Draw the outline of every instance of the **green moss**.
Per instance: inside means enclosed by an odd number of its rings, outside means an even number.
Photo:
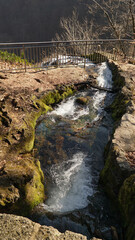
[[[103,185],[105,190],[112,200],[113,199],[115,202],[119,191],[119,187],[121,183],[121,179],[119,177],[120,173],[119,169],[120,170],[115,160],[116,157],[115,154],[111,148],[109,152],[109,153],[106,158],[105,165],[103,169],[100,174],[100,181]]]
[[[34,170],[34,175],[31,181],[26,184],[25,189],[25,200],[28,206],[29,206],[29,210],[32,210],[35,206],[44,201],[45,197],[44,189],[44,185],[42,181],[43,181],[43,174],[41,174],[41,170],[40,170],[36,168]]]
[[[26,58],[25,59],[24,61],[24,55],[23,53],[21,56],[19,56],[14,53],[10,53],[7,51],[0,51],[0,58],[3,62],[4,61],[8,62],[12,64],[13,63],[18,63],[22,64],[20,63],[24,64],[24,62],[28,65],[30,65],[30,64]]]
[[[123,185],[120,190],[119,196],[119,200],[124,214],[126,217],[127,221],[131,219],[134,215],[133,215],[135,212],[135,204],[132,203],[135,203],[135,175],[131,175],[130,177],[125,180]]]
[[[8,174],[10,181],[8,179],[8,187],[6,182],[4,182],[5,186],[0,186],[0,192],[1,196],[3,196],[0,200],[0,210],[1,210],[3,206],[4,212],[13,213],[20,214],[18,215],[28,216],[31,212],[34,207],[40,203],[44,201],[45,197],[44,184],[44,177],[43,173],[41,169],[39,160],[34,160],[34,158],[30,155],[32,154],[24,154],[23,157],[19,163],[14,163],[10,162],[6,168],[6,171]],[[12,191],[11,191],[10,187],[11,183],[17,187],[12,186]]]
[[[53,105],[55,102],[55,100],[57,104],[58,99],[59,101],[60,96],[57,91],[53,91],[55,92],[50,92],[43,97],[42,100],[44,104],[49,105]]]
[[[62,99],[64,99],[72,95],[73,95],[74,91],[75,92],[72,88],[68,87],[66,87],[65,90],[62,95]]]
[[[108,63],[110,70],[111,68],[113,79],[113,87],[117,92],[117,93],[113,102],[109,107],[112,113],[112,117],[113,119],[116,123],[120,121],[121,117],[126,113],[127,104],[129,103],[129,98],[125,92],[124,92],[122,88],[124,87],[125,83],[125,78],[122,76],[121,75],[119,70],[117,66],[112,62],[110,63]]]
[[[34,104],[38,104],[37,109],[38,107],[37,111],[35,111],[29,114],[25,117],[24,123],[22,127],[22,128],[24,131],[24,135],[18,145],[13,145],[12,149],[13,148],[18,149],[18,151],[22,153],[23,152],[29,152],[33,149],[35,137],[35,128],[37,120],[42,114],[46,114],[47,112],[52,110],[52,108],[43,103],[42,100],[36,99],[35,98]]]
[[[49,106],[52,105],[53,105],[58,103],[64,99],[72,95],[75,91],[76,90],[72,89],[72,87],[64,87],[59,91],[60,90],[55,90],[48,93],[42,98],[41,97],[41,101],[45,104]]]
[[[126,108],[129,101],[127,97],[123,94],[118,93],[113,102],[110,106],[110,108],[112,112],[112,117],[114,121],[120,121],[121,117],[126,113]]]
[[[123,216],[126,221],[125,222],[127,230],[126,237],[127,240],[131,240],[134,239],[135,233],[135,174],[133,175],[132,175],[124,181],[124,183],[121,188],[119,194],[119,201],[122,213]]]
[[[41,165],[39,160],[36,160],[35,164],[38,168],[41,178],[41,181],[43,184],[44,180],[44,175],[41,169]]]
[[[127,226],[126,237],[127,240],[134,240],[135,238],[135,220],[131,222],[130,220],[130,222]]]

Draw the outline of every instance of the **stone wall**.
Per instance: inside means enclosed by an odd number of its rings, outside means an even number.
[[[135,83],[135,66],[127,64],[124,69],[124,64],[118,67],[113,62],[110,66],[112,70],[114,78],[114,88],[118,90],[114,101],[111,106],[112,112],[112,116],[114,120],[114,133],[111,140],[106,148],[105,155],[105,166],[101,173],[100,181],[103,183],[105,190],[115,202],[117,207],[119,206],[124,220],[124,224],[126,231],[126,240],[133,240],[135,235],[135,172],[135,89],[134,91]]]

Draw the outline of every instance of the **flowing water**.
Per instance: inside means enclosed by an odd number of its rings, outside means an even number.
[[[104,154],[104,148],[109,140],[112,133],[113,123],[110,114],[104,110],[110,105],[114,97],[113,94],[93,89],[88,89],[78,93],[59,104],[52,112],[47,114],[42,121],[36,128],[36,139],[35,146],[38,150],[38,157],[40,157],[41,166],[45,176],[45,187],[47,195],[47,199],[44,204],[41,204],[38,208],[35,219],[41,224],[50,225],[55,227],[62,232],[68,229],[72,231],[81,233],[85,235],[89,238],[93,236],[102,237],[107,240],[112,240],[111,226],[115,227],[120,235],[121,228],[118,221],[118,217],[99,184],[99,175],[104,165],[103,152]],[[108,68],[106,63],[103,63],[96,67],[98,74],[97,81],[100,87],[112,88],[112,76],[111,72]],[[78,104],[76,100],[79,97],[85,97],[88,101],[87,105]]]

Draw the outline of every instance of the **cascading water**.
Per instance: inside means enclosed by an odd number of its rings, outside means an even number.
[[[113,98],[113,93],[91,89],[84,92],[80,92],[64,101],[53,111],[46,116],[43,122],[36,128],[36,143],[35,145],[38,149],[38,153],[40,157],[41,165],[45,175],[46,183],[47,199],[44,204],[40,205],[40,211],[36,220],[42,224],[51,225],[58,228],[61,232],[67,229],[84,234],[88,237],[94,236],[97,228],[106,240],[112,240],[110,226],[117,225],[113,216],[108,220],[111,211],[106,209],[106,205],[108,203],[101,188],[99,190],[98,182],[100,172],[104,165],[103,156],[104,148],[108,141],[112,132],[112,128],[113,124],[110,115],[104,110],[106,106],[110,104]],[[103,63],[97,67],[98,76],[97,79],[98,85],[109,89],[112,88],[112,75],[106,63]],[[76,99],[81,96],[89,99],[87,106],[76,104]]]
[[[52,177],[52,180],[54,183],[53,189],[51,191],[51,196],[43,207],[49,211],[54,212],[63,213],[86,207],[88,204],[88,198],[87,200],[88,194],[92,196],[93,190],[91,184],[91,176],[90,169],[85,165],[86,163],[87,162],[83,159],[87,158],[83,152],[78,152],[72,156],[72,158],[55,165],[50,169],[50,173]]]

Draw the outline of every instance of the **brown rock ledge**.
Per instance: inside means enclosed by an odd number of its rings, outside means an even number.
[[[10,240],[8,239],[15,240],[62,240],[87,240],[87,237],[84,236],[80,234],[74,233],[70,231],[66,231],[65,233],[61,233],[56,229],[52,227],[42,226],[41,225],[30,220],[24,217],[17,216],[9,214],[0,214],[0,240]],[[93,238],[90,240],[99,240],[101,239]]]

